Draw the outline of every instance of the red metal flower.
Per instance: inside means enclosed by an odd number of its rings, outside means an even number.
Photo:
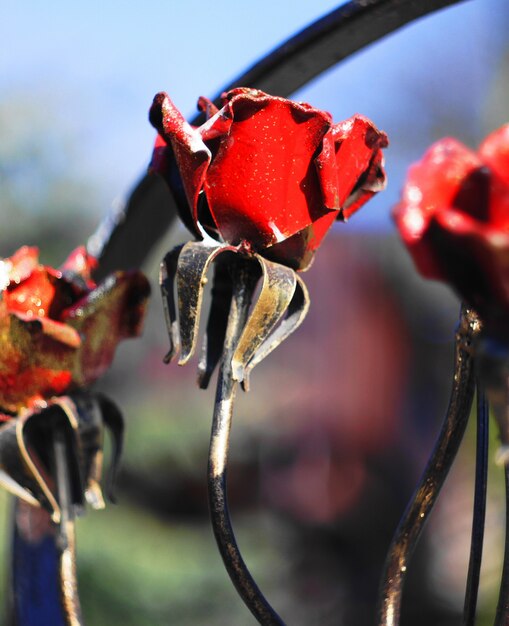
[[[139,272],[120,272],[112,275],[97,287],[90,275],[97,262],[82,247],[75,250],[59,270],[38,264],[38,248],[21,247],[12,257],[0,261],[0,411],[16,412],[24,407],[29,407],[56,394],[61,394],[78,386],[88,385],[100,376],[110,364],[119,339],[139,335],[149,288],[146,278]]]
[[[410,168],[401,201],[395,208],[394,217],[401,234],[420,272],[426,277],[442,280],[451,284],[462,298],[478,311],[492,333],[509,335],[508,317],[509,313],[509,124],[487,136],[476,154],[454,139],[446,138],[433,145],[421,161]]]
[[[297,103],[252,89],[238,88],[223,94],[223,108],[219,109],[202,97],[197,105],[208,117],[203,125],[196,128],[189,125],[165,93],[156,95],[150,113],[151,122],[159,132],[151,167],[164,175],[176,197],[184,223],[199,237],[208,234],[229,244],[252,250],[297,269],[305,269],[325,234],[335,219],[346,220],[375,193],[386,186],[381,149],[388,145],[386,134],[378,131],[371,121],[359,115],[334,125],[331,116],[304,103]]]

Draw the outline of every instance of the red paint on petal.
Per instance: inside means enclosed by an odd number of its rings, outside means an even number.
[[[394,212],[396,223],[418,269],[427,277],[442,280],[449,283],[463,299],[480,313],[488,332],[509,340],[509,125],[491,134],[483,143],[477,155],[453,139],[444,139],[433,146],[425,155],[421,161],[410,169],[401,200]]]
[[[82,277],[89,289],[95,288],[95,283],[91,277],[92,273],[98,266],[98,262],[94,257],[89,254],[84,246],[80,246],[73,251],[62,265],[60,268],[62,272],[70,272]]]
[[[304,103],[294,102],[250,88],[237,88],[222,95],[223,107],[218,111],[204,98],[199,99],[198,108],[206,113],[207,121],[196,130],[190,127],[165,94],[156,95],[149,117],[176,158],[181,181],[185,189],[195,231],[217,237],[232,245],[239,245],[302,269],[308,265],[325,232],[338,215],[345,220],[386,184],[381,149],[387,145],[387,138],[368,119],[358,115],[341,124],[333,125],[331,115]],[[177,197],[180,183],[173,178],[174,170],[166,166],[164,146],[156,145],[151,166],[162,173]],[[185,215],[182,220],[189,225]]]
[[[198,228],[197,208],[198,204],[198,196],[202,187],[206,171],[211,158],[210,151],[203,142],[199,132],[187,123],[184,118],[166,94],[162,93],[155,96],[150,115],[151,120],[168,145],[172,147],[179,169],[187,198],[190,205],[194,222]]]
[[[313,158],[327,129],[322,116],[310,111],[298,109],[278,100],[267,102],[237,97],[231,102],[233,119],[229,135],[222,142],[216,155],[209,168],[204,187],[210,209],[221,234],[226,241],[235,245],[246,239],[256,248],[266,247],[288,238],[301,230],[326,211],[321,200]]]
[[[509,123],[499,129],[488,135],[480,147],[479,152],[480,156],[488,168],[493,172],[507,185],[509,185]]]
[[[139,334],[149,290],[148,281],[138,272],[119,272],[97,288],[90,278],[90,272],[96,261],[87,254],[84,248],[79,248],[72,253],[62,267],[62,271],[37,265],[37,249],[22,248],[10,258],[0,261],[0,268],[8,269],[16,279],[3,288],[0,306],[0,410],[14,412],[40,401],[65,392],[72,386],[88,385],[107,369],[110,364],[117,344],[121,339]]]
[[[13,256],[6,260],[9,266],[8,270],[10,282],[17,284],[29,276],[32,271],[37,267],[39,254],[38,248],[34,247],[24,246],[15,252]]]
[[[341,207],[345,204],[349,196],[354,190],[360,179],[368,170],[374,154],[378,150],[387,146],[388,142],[385,134],[378,131],[370,121],[361,116],[355,116],[349,120],[337,125],[335,130],[336,150],[336,166],[338,174],[339,188],[339,201]],[[350,214],[354,212],[350,209]]]

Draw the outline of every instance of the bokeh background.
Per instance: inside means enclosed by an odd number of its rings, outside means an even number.
[[[338,121],[358,111],[372,118],[391,137],[386,156],[389,187],[348,223],[335,226],[306,276],[313,304],[304,326],[252,374],[252,391],[237,398],[229,478],[233,517],[241,549],[262,589],[290,625],[371,624],[379,575],[390,536],[430,452],[447,401],[452,368],[452,338],[460,303],[445,287],[420,280],[397,239],[390,218],[408,164],[419,158],[433,140],[452,134],[474,148],[486,134],[508,120],[509,108],[509,7],[506,0],[472,0],[423,19],[386,38],[319,77],[293,97],[330,111]],[[146,115],[155,92],[166,90],[185,115],[192,116],[198,95],[211,96],[281,41],[338,5],[331,0],[242,3],[226,0],[221,3],[148,1],[143,4],[93,1],[79,5],[58,0],[1,3],[0,34],[0,256],[8,256],[21,244],[39,245],[43,261],[57,266],[72,248],[85,242],[109,208],[123,202],[148,165],[154,134]],[[255,623],[234,592],[220,560],[208,522],[204,477],[214,389],[200,392],[195,385],[195,362],[184,368],[161,363],[168,344],[157,287],[158,262],[166,250],[189,237],[183,229],[176,229],[153,251],[145,269],[155,289],[144,338],[120,347],[112,370],[99,385],[123,407],[127,422],[127,447],[118,489],[119,505],[85,516],[78,525],[80,589],[89,625],[247,625]],[[473,484],[474,435],[470,432],[413,562],[405,597],[405,624],[460,624],[469,546]],[[492,462],[480,608],[482,624],[492,624],[502,549],[504,515],[500,472]],[[4,554],[8,527],[9,499],[2,495]]]

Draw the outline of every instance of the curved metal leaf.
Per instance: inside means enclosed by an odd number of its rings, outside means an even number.
[[[308,312],[310,304],[309,294],[306,285],[300,276],[296,273],[296,288],[292,299],[289,305],[284,318],[276,328],[263,342],[254,353],[244,370],[244,377],[242,383],[243,390],[248,392],[249,386],[249,377],[252,369],[264,359],[301,325],[305,318]]]
[[[0,429],[0,485],[33,506],[41,506],[50,512],[54,522],[59,523],[61,511],[57,490],[53,449],[55,438],[59,437],[63,441],[67,457],[65,462],[70,488],[70,500],[75,513],[84,505],[85,497],[94,508],[105,507],[100,485],[102,473],[104,426],[110,429],[113,439],[113,459],[106,493],[111,497],[111,487],[117,468],[122,447],[123,433],[123,421],[120,413],[114,404],[103,396],[82,393],[55,399],[46,407],[26,412],[4,424]]]
[[[195,350],[198,334],[204,287],[207,281],[206,274],[211,264],[218,255],[227,251],[237,251],[233,246],[217,244],[212,245],[207,242],[189,242],[183,248],[178,259],[177,276],[177,286],[181,353],[178,364],[183,365],[188,362]]]
[[[175,279],[177,272],[178,259],[184,245],[183,244],[176,247],[165,256],[160,266],[160,270],[159,279],[163,302],[163,306],[166,323],[169,335],[170,348],[164,359],[164,363],[169,363],[179,351],[180,347],[179,329],[176,310],[175,293]]]
[[[203,341],[202,350],[198,367],[198,385],[203,389],[207,388],[214,370],[222,357],[228,319],[233,292],[230,271],[227,263],[222,262],[222,258],[215,262],[213,285],[211,295],[211,302],[206,331]]]
[[[35,497],[34,493],[39,493],[39,486],[37,482],[27,469],[23,461],[18,444],[17,433],[17,422],[13,420],[4,424],[0,429],[0,485],[12,494],[33,506],[40,506],[39,500]],[[40,495],[48,502],[47,494],[44,491]],[[47,507],[50,508],[49,502]]]
[[[260,294],[255,304],[240,338],[232,360],[233,379],[242,382],[245,374],[245,369],[258,349],[269,336],[289,306],[295,291],[297,282],[295,270],[274,262],[269,261],[259,255],[255,255],[262,269],[262,284]]]
[[[47,509],[56,523],[60,521],[61,511],[55,486],[52,452],[53,434],[58,431],[65,441],[69,454],[68,461],[70,476],[72,502],[79,507],[83,502],[83,486],[80,468],[76,437],[77,421],[63,398],[43,409],[23,413],[4,425],[0,430],[0,466],[2,470],[0,483],[12,493],[32,505],[40,505]]]
[[[114,494],[114,486],[123,449],[124,437],[124,420],[122,414],[116,405],[108,398],[101,394],[97,394],[97,398],[101,409],[102,419],[104,424],[108,429],[110,433],[112,441],[112,458],[111,463],[106,480],[106,493],[108,497],[112,502],[116,501]]]

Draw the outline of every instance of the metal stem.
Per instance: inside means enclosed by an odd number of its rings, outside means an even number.
[[[485,522],[488,467],[489,421],[489,414],[488,405],[484,391],[478,381],[477,388],[477,410],[476,471],[471,547],[464,606],[463,623],[466,626],[473,626],[475,621],[482,557]]]
[[[76,569],[74,507],[72,502],[67,459],[67,448],[64,435],[59,429],[55,428],[55,432],[53,445],[57,491],[61,515],[56,542],[59,553],[58,572],[63,613],[66,626],[81,626],[83,622],[77,586]]]
[[[505,519],[505,534],[504,557],[500,588],[494,626],[505,626],[509,625],[509,463],[507,459],[507,452],[509,444],[509,380],[507,377],[507,372],[504,372],[505,367],[500,367],[500,377],[494,387],[490,382],[489,397],[499,428],[501,444],[501,449],[499,453],[499,460],[503,462],[504,466],[505,486],[505,504],[506,508]]]
[[[267,601],[253,579],[241,555],[235,539],[228,508],[226,478],[228,453],[233,407],[237,384],[232,377],[232,357],[241,334],[247,320],[252,294],[256,283],[255,276],[246,262],[241,259],[234,259],[235,266],[233,272],[233,297],[228,322],[221,367],[218,379],[209,453],[208,478],[209,502],[212,525],[218,547],[229,575],[240,596],[261,625],[284,625],[284,623]]]
[[[462,306],[459,328],[456,335],[454,375],[452,389],[447,412],[435,446],[418,486],[399,524],[390,546],[383,573],[378,608],[378,625],[383,626],[394,626],[399,625],[403,587],[410,558],[417,544],[425,524],[452,465],[463,437],[470,412],[475,386],[473,359],[470,348],[474,337],[480,330],[480,324],[475,312]]]
[[[499,596],[494,626],[507,626],[509,622],[509,537],[509,467],[506,463],[504,466],[506,504],[505,527],[505,536],[504,557]]]

